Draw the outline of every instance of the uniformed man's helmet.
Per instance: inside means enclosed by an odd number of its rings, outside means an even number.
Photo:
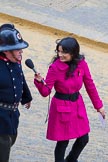
[[[0,26],[0,52],[7,51],[22,49],[27,48],[29,44],[25,41],[22,39],[21,35],[17,29],[16,30],[13,24],[2,24],[4,25]]]

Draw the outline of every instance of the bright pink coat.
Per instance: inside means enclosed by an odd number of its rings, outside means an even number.
[[[74,139],[72,138],[77,138],[89,132],[90,130],[89,123],[88,119],[84,102],[82,97],[80,93],[78,100],[75,101],[75,102],[63,100],[58,99],[54,97],[52,97],[49,113],[48,125],[47,132],[47,139],[56,141]],[[34,80],[34,83],[38,89],[41,95],[45,97],[49,95],[51,92],[52,87],[54,86],[55,91],[66,94],[69,94],[80,91],[83,85],[83,83],[90,98],[93,104],[95,109],[99,109],[103,106],[102,102],[100,99],[94,83],[93,82],[88,66],[85,60],[80,61],[77,68],[74,73],[74,75],[67,79],[66,78],[66,73],[69,67],[66,63],[62,62],[58,59],[51,65],[50,65],[45,81],[47,85],[48,86],[46,86],[41,83]]]

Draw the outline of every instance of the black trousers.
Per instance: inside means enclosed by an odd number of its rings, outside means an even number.
[[[77,138],[73,145],[71,150],[65,160],[64,159],[66,148],[68,146],[69,140],[63,141],[58,141],[56,145],[54,153],[55,157],[55,162],[78,162],[78,160],[77,160],[82,151],[88,142],[89,141],[89,137],[88,134],[85,135],[79,138]]]
[[[9,162],[9,157],[11,148],[14,143],[15,143],[17,135],[0,135],[0,162]]]

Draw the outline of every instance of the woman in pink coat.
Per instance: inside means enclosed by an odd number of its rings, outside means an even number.
[[[55,157],[55,162],[78,162],[78,158],[81,152],[87,143],[89,138],[88,135],[90,128],[85,106],[80,90],[84,84],[87,92],[92,102],[95,109],[105,118],[105,114],[102,102],[99,96],[92,78],[86,61],[85,60],[84,56],[79,54],[80,50],[79,44],[75,38],[68,37],[64,38],[57,43],[56,50],[57,55],[54,58],[51,65],[49,67],[45,81],[46,84],[43,84],[42,78],[39,73],[35,76],[34,83],[37,88],[42,96],[47,97],[51,92],[51,90],[54,86],[55,92],[56,90],[55,94],[52,98],[49,113],[47,133],[47,139],[52,140],[57,142],[54,153]],[[73,139],[76,138],[76,140],[72,147],[71,151],[64,161],[65,151],[70,139]]]

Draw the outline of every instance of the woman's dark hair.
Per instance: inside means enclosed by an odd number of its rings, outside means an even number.
[[[79,61],[83,60],[84,58],[84,56],[78,53],[80,53],[80,48],[79,44],[75,38],[71,37],[67,37],[65,38],[64,38],[60,40],[58,40],[60,39],[56,40],[57,45],[56,46],[56,50],[55,50],[57,54],[57,55],[53,57],[52,62],[55,62],[59,57],[58,52],[59,46],[61,46],[63,50],[64,53],[68,53],[72,55],[72,61],[66,63],[69,65],[69,69],[66,75],[68,77],[72,74],[77,67]]]

